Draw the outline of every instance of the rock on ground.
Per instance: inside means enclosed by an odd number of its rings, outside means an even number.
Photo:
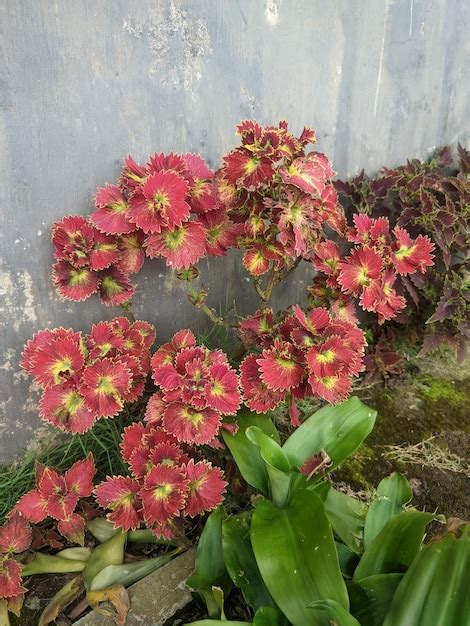
[[[162,626],[179,610],[188,604],[192,598],[190,593],[185,586],[185,581],[190,575],[194,568],[195,550],[191,550],[175,558],[169,563],[133,585],[128,589],[130,601],[130,610],[126,622],[126,626]],[[76,626],[114,626],[113,620],[100,615],[93,611],[76,622]]]

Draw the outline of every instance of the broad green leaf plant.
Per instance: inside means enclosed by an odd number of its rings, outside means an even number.
[[[336,407],[326,406],[312,415],[281,446],[279,435],[269,417],[245,413],[236,435],[224,434],[225,441],[247,483],[261,493],[252,498],[252,509],[228,516],[221,506],[209,517],[198,548],[195,574],[187,581],[190,588],[207,603],[210,619],[193,622],[191,626],[203,626],[240,624],[294,626],[429,626],[433,624],[467,626],[470,609],[468,590],[470,583],[470,524],[450,519],[443,532],[424,545],[426,530],[431,522],[444,523],[444,517],[414,509],[410,506],[411,488],[404,476],[396,472],[381,481],[370,505],[333,488],[327,474],[354,452],[373,428],[376,413],[354,397]],[[226,576],[240,591],[253,620],[242,622],[225,620],[223,599],[230,590]],[[216,576],[208,576],[216,563]]]

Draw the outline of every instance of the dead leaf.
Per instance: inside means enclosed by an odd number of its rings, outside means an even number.
[[[127,592],[123,585],[117,584],[103,590],[97,591],[88,591],[87,596],[90,606],[99,613],[113,619],[116,624],[121,626],[125,624],[130,605],[129,597]]]

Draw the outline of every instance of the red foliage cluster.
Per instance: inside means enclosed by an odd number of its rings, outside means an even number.
[[[155,331],[151,325],[142,321],[131,323],[125,317],[118,317],[109,322],[100,322],[94,325],[88,335],[62,328],[40,331],[27,344],[23,353],[21,364],[44,390],[40,405],[40,412],[43,419],[56,427],[71,433],[82,433],[91,428],[97,419],[115,415],[120,412],[125,402],[134,402],[142,393],[150,365],[150,348],[155,338]]]
[[[62,297],[74,301],[82,301],[98,291],[102,302],[106,305],[118,305],[130,299],[135,291],[128,276],[139,271],[144,261],[144,254],[141,249],[143,238],[139,232],[124,232],[118,235],[101,232],[84,216],[68,216],[52,225],[52,239],[56,261],[53,267],[53,281]]]
[[[90,453],[87,458],[73,464],[69,470],[62,475],[55,469],[36,463],[36,488],[24,494],[14,508],[12,513],[18,513],[31,522],[38,523],[49,517],[57,521],[57,531],[71,542],[83,545],[84,539],[85,520],[75,509],[80,499],[88,497],[93,493],[93,478],[96,472],[93,457]]]
[[[149,400],[145,417],[148,423],[161,426],[165,432],[173,436],[180,442],[195,444],[203,444],[218,445],[217,436],[222,425],[223,416],[235,415],[241,404],[238,375],[229,365],[225,353],[220,350],[210,350],[204,346],[197,346],[195,337],[190,330],[182,330],[175,334],[171,341],[161,346],[153,356],[151,363],[153,380],[161,388]]]
[[[364,214],[355,214],[353,218],[354,226],[347,231],[347,240],[354,245],[346,257],[342,257],[339,246],[333,241],[328,240],[315,247],[312,262],[316,270],[323,273],[327,276],[326,284],[334,294],[334,298],[345,301],[343,294],[358,298],[360,306],[367,311],[372,311],[377,314],[379,324],[395,317],[406,305],[406,299],[394,289],[398,276],[408,276],[418,272],[425,273],[427,267],[432,266],[434,245],[427,236],[419,235],[413,240],[404,228],[396,227],[391,232],[388,219],[384,217],[373,219]]]
[[[24,594],[26,591],[22,584],[21,571],[21,566],[14,557],[14,554],[21,553],[28,549],[31,544],[32,536],[30,525],[26,519],[17,513],[13,512],[5,524],[0,527],[0,599],[6,599],[7,605],[7,609],[18,615],[23,603]]]
[[[288,132],[287,122],[280,122],[278,126],[262,127],[248,119],[237,126],[238,133],[241,137],[241,145],[225,156],[223,166],[216,174],[217,198],[231,220],[241,225],[241,234],[238,240],[238,247],[245,249],[244,265],[253,276],[260,276],[272,268],[278,271],[291,266],[299,257],[308,258],[315,244],[324,237],[323,228],[326,224],[340,233],[344,231],[345,223],[343,212],[337,201],[337,194],[330,180],[335,175],[330,163],[324,154],[316,152],[306,152],[306,147],[316,142],[314,131],[306,127],[298,139]]]
[[[191,517],[213,509],[220,503],[227,484],[223,479],[222,471],[204,459],[197,462],[186,453],[175,437],[162,429],[140,423],[135,423],[124,430],[121,446],[123,457],[129,465],[132,473],[131,477],[117,476],[109,477],[97,487],[95,491],[97,502],[103,507],[111,510],[107,517],[116,527],[126,531],[137,528],[143,522],[158,537],[172,538],[178,533],[177,524],[178,519],[185,516]]]
[[[273,312],[269,309],[262,310],[242,321],[240,325],[242,339],[246,345],[258,347],[262,352],[248,355],[241,364],[241,381],[244,400],[248,407],[261,413],[274,408],[290,396],[291,418],[294,424],[298,424],[297,411],[295,401],[310,395],[318,396],[331,403],[335,403],[345,399],[351,390],[351,378],[363,369],[362,362],[366,340],[356,321],[336,315],[319,306],[305,314],[299,306],[293,306],[291,312],[275,322]]]

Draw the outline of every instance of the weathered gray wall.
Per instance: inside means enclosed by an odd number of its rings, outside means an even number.
[[[340,176],[402,162],[408,156],[426,156],[436,145],[468,141],[468,61],[469,3],[462,0],[117,0],[4,0],[0,1],[2,61],[0,65],[1,238],[2,258],[0,285],[1,311],[1,373],[4,379],[0,400],[0,461],[8,461],[32,438],[39,426],[36,406],[38,393],[17,366],[22,346],[35,330],[60,324],[86,330],[92,322],[116,313],[99,305],[95,298],[79,305],[61,303],[50,286],[49,224],[70,212],[90,212],[90,199],[97,185],[115,179],[122,157],[129,153],[139,160],[154,150],[198,151],[215,166],[222,153],[235,144],[234,126],[241,118],[252,117],[269,124],[286,117],[296,131],[306,123],[318,129],[320,147],[330,155]],[[138,314],[157,324],[160,339],[182,326],[198,324],[178,282],[155,260],[139,277]],[[224,299],[228,284],[243,297],[244,306],[250,308],[244,276],[232,259],[212,264],[212,281]],[[295,301],[303,286],[299,275],[290,294],[276,294]]]

